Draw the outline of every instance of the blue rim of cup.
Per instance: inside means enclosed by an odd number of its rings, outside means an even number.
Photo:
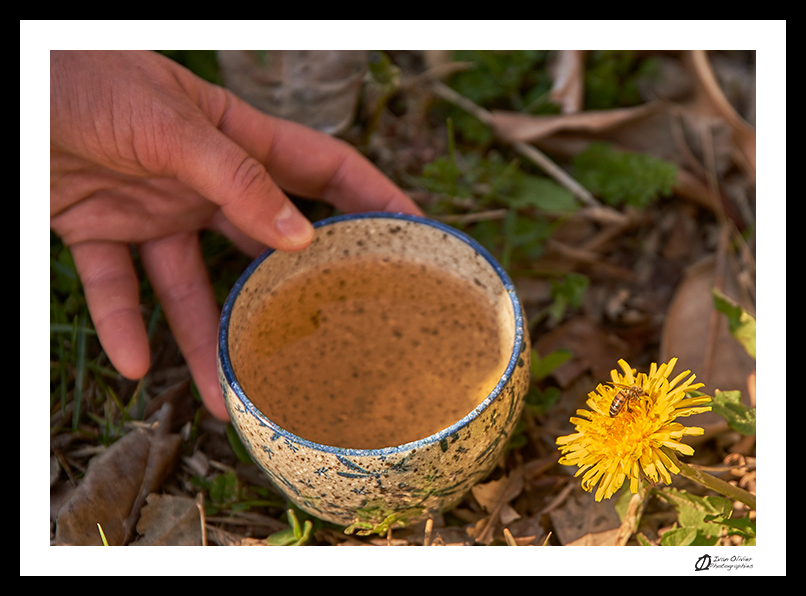
[[[235,394],[247,412],[256,418],[258,422],[280,436],[302,446],[337,455],[364,456],[388,455],[406,451],[439,442],[455,434],[476,418],[493,403],[512,376],[523,351],[524,335],[524,323],[520,302],[510,277],[489,252],[474,239],[463,232],[445,223],[419,216],[401,213],[383,212],[365,212],[333,216],[313,223],[314,229],[345,221],[375,218],[383,218],[408,221],[428,225],[451,235],[467,244],[488,261],[498,276],[511,301],[514,315],[515,331],[512,353],[506,369],[496,386],[476,408],[450,426],[424,438],[396,446],[370,449],[358,449],[330,446],[305,439],[289,431],[272,421],[256,407],[246,395],[236,377],[230,359],[227,341],[227,334],[232,309],[241,290],[252,274],[276,249],[269,248],[253,261],[236,282],[223,306],[218,331],[218,349],[223,373],[229,387]]]

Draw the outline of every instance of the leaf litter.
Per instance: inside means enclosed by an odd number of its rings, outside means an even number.
[[[557,110],[539,114],[499,105],[484,108],[449,87],[454,76],[479,68],[473,61],[454,60],[452,52],[389,52],[400,73],[379,93],[371,81],[356,124],[342,136],[359,147],[434,216],[483,233],[485,224],[503,225],[509,210],[517,209],[522,218],[549,218],[552,235],[534,255],[514,252],[509,270],[523,296],[535,348],[542,358],[565,349],[572,355],[533,384],[518,432],[518,447],[511,447],[487,480],[476,486],[454,510],[381,536],[355,536],[296,511],[291,520],[286,502],[256,467],[239,459],[224,426],[202,409],[168,330],[161,324],[154,339],[155,361],[145,383],[143,423],[132,422],[130,414],[110,414],[100,386],[90,378],[86,400],[101,405],[120,430],[107,448],[97,444],[98,424],[52,432],[51,515],[53,544],[101,544],[98,523],[110,544],[265,545],[284,536],[306,536],[306,543],[344,546],[610,544],[623,543],[622,521],[616,511],[627,509],[629,499],[598,504],[557,461],[554,438],[569,431],[568,418],[621,357],[641,367],[676,354],[685,368],[709,371],[708,383],[725,390],[742,389],[742,399],[756,399],[754,364],[725,331],[728,324],[715,315],[711,292],[714,286],[751,314],[755,306],[754,234],[755,200],[754,61],[745,53],[691,51],[653,54],[659,75],[641,84],[641,103],[585,110],[586,52],[555,52],[548,63],[552,81],[543,91]],[[447,152],[444,113],[476,116],[486,128],[488,150],[508,153],[521,170],[536,172],[577,198],[579,208],[553,215],[528,201],[509,205],[489,201],[474,187],[463,197],[445,197],[411,182],[425,166]],[[610,206],[576,180],[573,159],[595,143],[607,143],[619,151],[640,153],[671,162],[678,169],[669,195],[640,206]],[[698,444],[696,463],[720,471],[724,478],[755,491],[755,442],[715,423]],[[675,522],[673,506],[652,500],[638,516],[629,544],[658,544]],[[558,318],[544,316],[556,298],[550,281],[573,274],[585,275],[590,282],[580,302],[563,307]],[[720,79],[738,72],[744,91],[729,101]],[[69,399],[63,412],[56,402],[51,426],[59,430],[71,416]],[[130,382],[106,380],[119,396],[135,394]],[[306,205],[309,216],[326,215],[321,206]],[[539,400],[554,394],[553,406],[543,409]],[[309,536],[293,530],[310,526]],[[538,96],[531,105],[549,105]],[[681,478],[675,487],[692,488]],[[376,127],[367,136],[365,124]],[[231,265],[237,271],[247,260]]]

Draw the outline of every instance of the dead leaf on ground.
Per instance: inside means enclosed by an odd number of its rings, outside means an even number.
[[[136,523],[147,496],[158,488],[173,466],[181,441],[181,436],[164,431],[169,427],[170,409],[166,408],[161,420],[152,428],[140,428],[133,430],[90,461],[87,472],[78,487],[58,513],[56,525],[56,545],[102,545],[97,525],[101,524],[109,545],[124,545],[132,538]]]
[[[488,545],[493,541],[495,532],[499,524],[505,525],[521,517],[508,503],[514,499],[523,491],[523,470],[521,466],[510,472],[507,476],[472,487],[472,493],[474,497],[489,515],[467,528],[467,533],[473,537],[477,542]]]
[[[195,498],[185,497],[152,493],[147,498],[147,502],[141,511],[140,517],[137,525],[137,530],[141,537],[131,544],[135,546],[200,546],[202,542],[201,522],[200,513]]]
[[[718,82],[706,52],[702,50],[695,50],[685,54],[684,60],[687,65],[694,73],[697,84],[695,98],[690,105],[695,105],[724,119],[731,128],[733,135],[733,140],[745,159],[746,172],[751,178],[751,182],[755,183],[756,165],[756,132],[754,127],[743,118],[730,104]]]
[[[617,527],[616,529],[608,530],[601,532],[587,534],[576,540],[566,543],[566,546],[617,546],[616,542],[619,531]]]
[[[219,526],[207,525],[206,528],[208,535],[208,540],[220,546],[267,546],[265,539],[261,539],[244,536],[231,532],[225,530]]]
[[[584,76],[586,51],[578,50],[559,50],[548,67],[553,79],[550,95],[552,101],[559,105],[563,114],[569,114],[581,111],[583,106],[584,92]]]
[[[507,142],[521,141],[534,143],[561,132],[590,133],[601,133],[620,127],[627,123],[642,119],[664,109],[664,102],[652,102],[635,107],[600,110],[593,110],[568,114],[539,116],[500,110],[492,111],[492,124],[498,137]]]
[[[697,375],[697,381],[705,383],[701,391],[713,395],[714,389],[727,390],[741,389],[745,403],[749,404],[746,386],[748,378],[755,369],[755,362],[729,332],[727,318],[715,310],[711,291],[716,284],[716,260],[712,257],[707,257],[689,268],[677,289],[668,310],[661,335],[660,362],[668,362],[673,356],[678,358],[675,374],[688,369]],[[741,304],[737,282],[727,266],[721,291]]]
[[[572,544],[581,539],[594,540],[595,535],[602,535],[595,539],[610,539],[614,541],[621,523],[611,501],[596,502],[593,494],[584,492],[580,489],[564,501],[563,505],[553,510],[549,514],[557,537],[561,545]],[[611,539],[610,533],[614,534]]]

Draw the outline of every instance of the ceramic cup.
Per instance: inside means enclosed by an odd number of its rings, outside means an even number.
[[[232,289],[224,306],[219,327],[218,372],[231,421],[247,450],[280,491],[302,510],[334,524],[364,528],[409,523],[439,513],[457,504],[470,488],[493,470],[509,439],[521,412],[529,381],[529,341],[521,304],[507,274],[485,249],[464,233],[437,221],[403,214],[366,213],[338,216],[315,223],[315,238],[309,246],[297,253],[268,250],[251,264]],[[498,331],[503,364],[479,404],[425,436],[399,437],[392,444],[352,447],[348,438],[338,446],[296,434],[256,407],[244,382],[251,354],[239,343],[271,291],[303,271],[336,263],[347,258],[401,259],[434,267],[480,290]],[[311,408],[304,411],[305,418],[325,428],[342,423],[344,416]],[[415,419],[420,410],[427,412],[426,404],[442,399],[438,389],[424,391],[406,414]],[[298,374],[312,374],[328,354],[310,353],[298,362]],[[272,405],[300,398],[280,392],[270,395]],[[436,363],[440,370],[450,370],[451,354],[441,354]],[[401,390],[400,386],[384,387],[384,395]],[[447,320],[436,332],[451,333]]]

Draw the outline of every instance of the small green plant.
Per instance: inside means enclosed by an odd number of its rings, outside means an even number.
[[[561,278],[551,281],[551,290],[552,302],[533,316],[529,323],[531,327],[541,322],[547,317],[555,325],[561,321],[569,308],[579,308],[582,304],[585,293],[589,285],[589,277],[573,272]]]
[[[190,480],[208,494],[205,503],[205,514],[210,515],[217,515],[224,511],[243,511],[258,508],[282,508],[285,504],[285,500],[279,497],[269,489],[259,486],[242,485],[237,476],[233,470],[229,470],[210,479],[194,476]]]
[[[266,543],[271,546],[301,546],[307,544],[311,538],[314,525],[310,519],[305,519],[301,524],[294,508],[289,508],[286,513],[289,525],[289,528],[284,529],[269,535],[266,539]]]
[[[642,83],[652,81],[659,72],[659,63],[655,57],[641,57],[630,51],[599,50],[588,53],[585,71],[585,110],[600,110],[638,105],[644,101],[639,90]]]
[[[670,195],[673,187],[677,181],[677,167],[673,164],[646,154],[618,150],[608,143],[594,142],[586,149],[574,157],[573,162],[575,177],[581,184],[608,204],[616,206],[624,204],[640,208],[648,205],[659,197]]]
[[[549,52],[532,50],[512,51],[470,51],[455,51],[453,59],[458,62],[472,63],[472,68],[454,74],[448,82],[452,88],[475,103],[488,109],[504,109],[533,114],[559,113],[559,107],[550,100],[552,79],[547,70]],[[486,145],[492,142],[494,135],[490,129],[470,115],[456,108],[450,107],[447,113],[456,120],[457,127],[464,139],[473,144]]]
[[[756,359],[756,322],[754,318],[734,301],[714,287],[712,291],[713,300],[716,310],[726,315],[728,321],[729,329],[732,335],[752,358]]]
[[[381,522],[376,524],[368,521],[357,521],[345,528],[344,533],[349,534],[355,533],[360,536],[367,536],[373,533],[381,535],[387,534],[390,529],[396,527],[405,527],[414,518],[418,516],[423,512],[423,508],[419,507],[414,507],[409,509],[389,513]],[[358,511],[358,515],[367,514],[376,514],[383,506],[371,506]]]
[[[698,496],[685,491],[666,487],[661,490],[653,491],[657,496],[674,505],[677,515],[677,527],[663,534],[661,541],[662,546],[712,546],[718,544],[724,531],[729,535],[737,535],[742,537],[744,546],[755,546],[755,521],[748,518],[732,519],[733,511],[732,500],[721,496]]]

